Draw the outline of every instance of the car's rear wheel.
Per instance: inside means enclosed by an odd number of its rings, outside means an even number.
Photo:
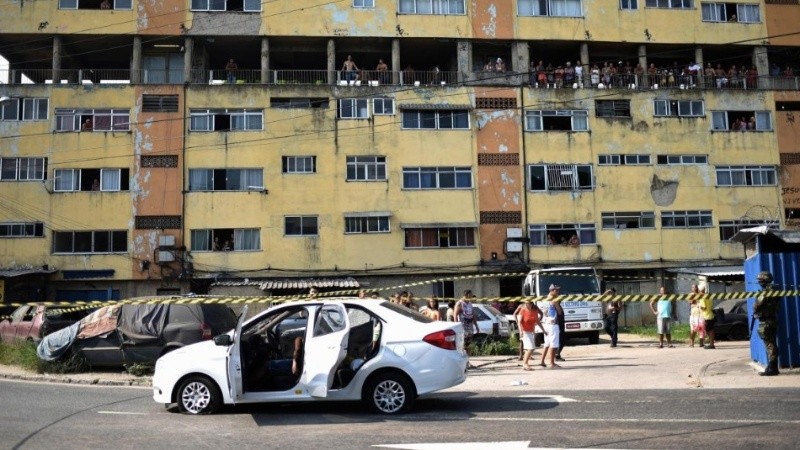
[[[745,325],[741,324],[735,324],[729,329],[727,336],[729,340],[743,340],[747,339],[747,329]]]
[[[188,414],[210,414],[216,412],[221,405],[221,395],[219,390],[215,383],[207,377],[201,376],[192,376],[182,382],[177,393],[177,404],[180,412]]]
[[[370,378],[367,383],[363,392],[363,400],[371,406],[375,411],[385,414],[396,414],[406,412],[412,407],[416,397],[416,393],[412,382],[403,374],[390,372],[376,375]]]

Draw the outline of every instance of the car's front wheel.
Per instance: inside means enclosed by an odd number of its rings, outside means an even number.
[[[734,324],[728,332],[727,337],[730,340],[746,340],[748,337],[748,331],[746,326],[742,324]]]
[[[204,376],[193,376],[188,378],[181,383],[177,393],[177,404],[180,412],[188,414],[210,414],[216,412],[221,405],[221,395],[217,386],[213,381]]]
[[[368,381],[363,392],[363,400],[379,413],[388,414],[395,414],[408,411],[413,406],[416,396],[413,384],[405,375],[398,373],[383,373],[372,377]]]

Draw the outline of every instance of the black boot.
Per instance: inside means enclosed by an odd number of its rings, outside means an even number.
[[[766,368],[763,372],[758,375],[762,376],[775,376],[779,375],[779,372],[777,362],[769,362]]]

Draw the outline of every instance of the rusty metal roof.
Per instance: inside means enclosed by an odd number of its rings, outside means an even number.
[[[271,279],[251,279],[219,281],[215,282],[210,286],[225,286],[232,287],[255,286],[262,290],[297,289],[308,289],[313,286],[320,288],[357,288],[361,286],[356,280],[351,277],[345,277],[343,278],[293,278]]]

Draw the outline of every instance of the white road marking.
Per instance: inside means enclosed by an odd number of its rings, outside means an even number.
[[[146,413],[136,412],[113,411],[112,411],[98,411],[98,414],[122,415],[146,415]]]
[[[520,397],[522,402],[545,403],[559,403],[578,402],[578,400],[566,397],[559,395],[524,395]]]
[[[771,420],[737,419],[670,419],[664,418],[642,419],[629,419],[604,417],[600,418],[553,418],[533,417],[529,418],[525,417],[501,417],[497,418],[481,417],[474,417],[469,419],[474,421],[521,422],[562,422],[566,421],[575,422],[612,422],[635,423],[698,423],[702,424],[709,423],[732,424],[768,424],[772,423],[789,424],[800,424],[800,420],[783,420],[779,419]]]
[[[412,450],[484,450],[488,449],[497,450],[512,450],[529,449],[530,441],[511,441],[507,442],[463,442],[441,443],[390,444],[380,445],[373,445],[373,447]]]

